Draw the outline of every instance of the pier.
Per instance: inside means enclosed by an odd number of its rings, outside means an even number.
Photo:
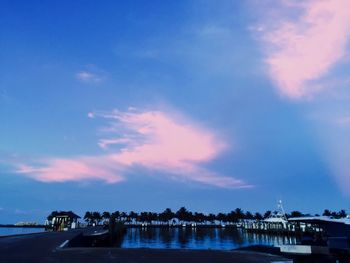
[[[33,263],[50,263],[62,262],[69,263],[77,262],[106,263],[110,262],[127,263],[137,262],[140,263],[160,263],[165,262],[169,263],[188,262],[198,262],[202,263],[219,262],[252,263],[257,262],[261,263],[280,262],[291,262],[290,260],[281,256],[258,252],[237,250],[233,251],[173,249],[147,249],[143,248],[131,249],[116,248],[112,247],[98,248],[86,248],[80,247],[66,248],[67,241],[81,234],[87,234],[92,233],[99,229],[93,228],[88,228],[84,229],[78,229],[61,232],[50,232],[35,234],[22,235],[3,237],[0,238],[0,262]]]

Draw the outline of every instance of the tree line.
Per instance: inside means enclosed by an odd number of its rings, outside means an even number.
[[[212,213],[206,214],[198,212],[192,212],[183,207],[174,212],[170,208],[166,208],[162,213],[150,212],[141,212],[139,213],[132,211],[128,213],[120,211],[110,212],[106,211],[102,213],[95,211],[87,211],[84,216],[84,219],[89,226],[94,224],[99,225],[104,221],[108,221],[112,218],[117,221],[147,223],[156,222],[166,224],[175,219],[179,220],[181,223],[190,222],[202,223],[209,222],[220,221],[218,222],[235,223],[245,219],[254,220],[262,220],[277,214],[277,211],[271,211],[269,210],[262,214],[258,212],[254,213],[247,211],[243,211],[240,207],[228,213],[218,213],[216,214]],[[329,216],[335,218],[342,218],[347,216],[345,209],[338,212],[332,211],[325,209],[322,215],[325,216]],[[293,211],[285,216],[288,218],[293,217],[311,216],[311,214],[305,214],[299,211]],[[319,216],[317,213],[313,216]]]

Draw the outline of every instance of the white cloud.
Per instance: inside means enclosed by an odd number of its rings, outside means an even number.
[[[103,77],[98,75],[95,73],[90,72],[86,71],[81,71],[76,74],[76,77],[79,81],[87,83],[98,83],[102,81],[103,79]]]

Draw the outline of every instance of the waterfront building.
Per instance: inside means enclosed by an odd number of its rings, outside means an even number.
[[[61,212],[56,212],[52,214],[52,218],[49,219],[52,219],[48,221],[48,225],[55,231],[66,231],[69,229],[74,229],[78,227],[78,218],[82,218],[71,211],[59,211]]]

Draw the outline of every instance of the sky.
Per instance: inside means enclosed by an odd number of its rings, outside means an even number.
[[[306,213],[321,213],[325,209],[350,211],[349,203],[350,197],[350,5],[347,0],[219,1],[202,0],[104,1],[38,1],[2,0],[0,7],[0,223],[14,223],[18,221],[43,221],[52,210],[72,210],[81,216],[87,211],[162,211],[167,207],[176,210],[183,206],[192,211],[211,212],[228,212],[238,207],[245,210],[262,212],[275,209],[278,200],[282,200],[286,211],[300,210]]]

